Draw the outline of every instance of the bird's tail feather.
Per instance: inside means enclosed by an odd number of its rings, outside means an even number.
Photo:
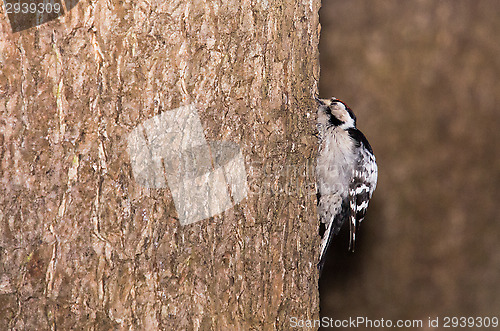
[[[321,244],[320,259],[318,264],[318,268],[321,276],[321,273],[326,259],[326,255],[327,249],[329,246],[329,244],[334,233],[332,230],[333,226],[332,222],[328,223],[330,224],[325,224],[326,228],[322,238]]]

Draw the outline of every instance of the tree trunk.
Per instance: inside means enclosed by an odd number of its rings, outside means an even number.
[[[0,325],[16,330],[77,329],[215,329],[289,329],[291,318],[317,319],[319,307],[316,264],[318,244],[312,159],[315,149],[312,93],[316,91],[319,72],[318,51],[318,1],[141,1],[82,1],[55,20],[14,33],[5,14],[0,22],[0,128]],[[139,179],[144,172],[134,154],[150,150],[154,146],[169,149],[164,140],[154,143],[151,129],[161,136],[161,114],[188,104],[198,117],[203,138],[211,149],[211,168],[218,167],[213,142],[228,141],[239,147],[245,176],[237,174],[246,184],[237,200],[227,172],[221,177],[228,183],[231,205],[213,216],[182,225],[178,200],[194,192],[176,192],[167,173],[164,186]],[[134,132],[146,138],[144,147],[131,138]]]

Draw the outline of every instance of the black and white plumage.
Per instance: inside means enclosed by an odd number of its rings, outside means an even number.
[[[350,235],[349,250],[354,252],[357,230],[366,213],[369,201],[376,187],[378,170],[374,154],[370,145],[363,133],[356,128],[356,117],[350,108],[343,102],[335,98],[329,100],[315,98],[318,103],[317,126],[320,146],[317,160],[316,171],[317,183],[318,213],[320,220],[320,232],[322,236],[320,261],[318,266],[321,271],[325,261],[325,256],[332,237],[337,234],[345,221],[349,220]]]

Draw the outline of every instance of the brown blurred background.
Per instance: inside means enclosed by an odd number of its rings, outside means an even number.
[[[377,319],[424,319],[439,317],[441,325],[445,316],[500,316],[500,218],[498,212],[500,189],[500,2],[492,0],[471,1],[400,1],[324,0],[320,15],[322,26],[320,48],[321,75],[320,93],[323,98],[335,96],[349,104],[358,117],[358,126],[367,136],[375,152],[379,167],[379,182],[361,230],[356,254],[347,254],[347,235],[340,235],[332,248],[320,283],[321,315],[340,319],[361,316]]]

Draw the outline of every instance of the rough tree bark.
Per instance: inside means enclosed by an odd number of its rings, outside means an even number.
[[[288,329],[290,318],[317,319],[319,306],[315,264],[318,243],[312,163],[315,147],[311,93],[316,91],[319,72],[318,51],[318,0],[218,1],[98,1],[82,1],[62,17],[36,27],[13,33],[4,11],[0,16],[0,323],[4,329],[141,329]],[[187,104],[196,104],[207,140],[227,140],[239,144],[244,158],[249,192],[242,202],[214,217],[181,227],[169,188],[144,188],[134,180],[126,138],[136,126],[161,113]]]

